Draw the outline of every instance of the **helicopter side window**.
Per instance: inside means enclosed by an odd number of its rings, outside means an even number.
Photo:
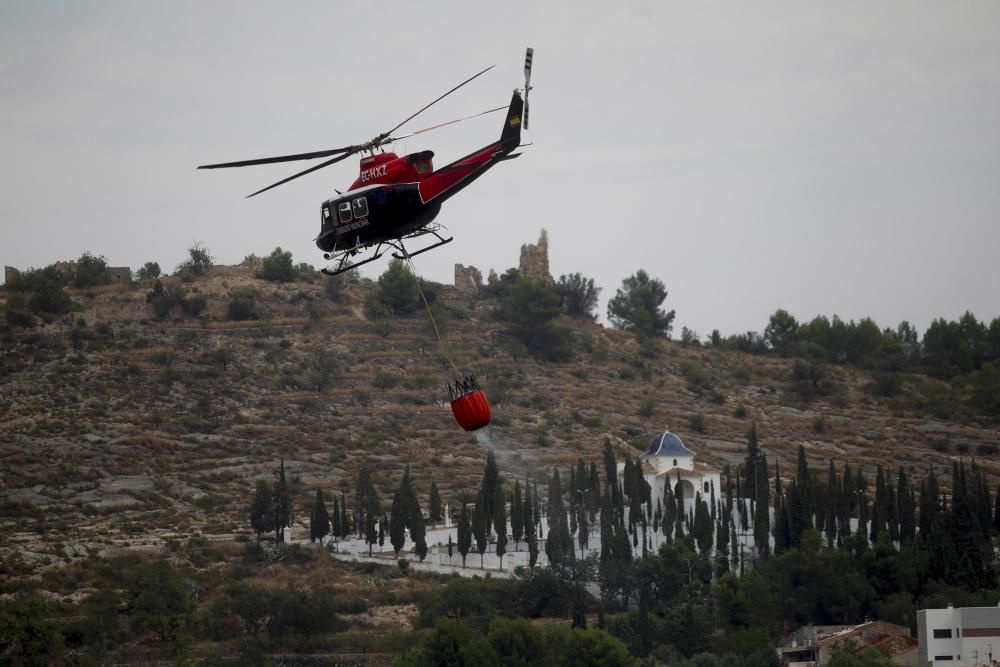
[[[357,199],[353,200],[353,211],[354,217],[358,219],[368,217],[367,197],[362,197]]]
[[[351,221],[352,217],[351,206],[349,202],[342,202],[338,207],[339,216],[341,223],[347,223]]]
[[[431,169],[429,163],[425,161],[419,161],[414,164],[415,171],[421,175],[425,174],[430,173]]]

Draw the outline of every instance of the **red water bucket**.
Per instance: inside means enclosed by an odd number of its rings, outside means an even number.
[[[475,431],[488,425],[491,420],[491,410],[483,390],[476,390],[451,401],[451,406],[456,420],[465,431]]]

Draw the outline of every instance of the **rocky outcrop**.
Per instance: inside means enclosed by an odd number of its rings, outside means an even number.
[[[456,263],[454,267],[454,283],[456,288],[461,291],[468,292],[479,290],[482,286],[482,275],[479,269],[473,266],[466,267],[460,263]]]
[[[552,282],[552,277],[549,271],[547,231],[542,229],[537,245],[525,244],[521,246],[519,273],[521,277],[544,280]]]

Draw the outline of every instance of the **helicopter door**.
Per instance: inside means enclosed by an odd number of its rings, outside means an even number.
[[[356,219],[364,218],[368,216],[368,209],[366,196],[353,200],[353,214]]]
[[[338,204],[338,211],[340,222],[344,224],[351,222],[352,218],[351,203],[346,201]]]

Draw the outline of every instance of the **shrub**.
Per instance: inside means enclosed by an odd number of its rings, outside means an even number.
[[[137,272],[137,278],[140,280],[154,280],[160,277],[162,274],[161,268],[157,262],[146,262]]]
[[[747,418],[748,413],[746,407],[742,405],[738,405],[734,411],[734,417],[741,419]]]
[[[77,260],[75,270],[72,279],[73,286],[77,288],[84,288],[101,285],[109,284],[111,281],[111,277],[107,269],[106,261],[104,256],[96,256],[87,251]]]
[[[202,276],[206,274],[212,266],[214,259],[209,252],[200,242],[197,242],[188,249],[189,258],[177,266],[177,275]]]
[[[280,247],[276,247],[269,256],[264,258],[261,263],[261,270],[257,273],[258,277],[269,281],[278,282],[292,282],[297,278],[298,272],[292,262],[292,253],[289,251],[285,251]]]
[[[232,293],[230,302],[228,306],[228,319],[235,321],[243,321],[260,319],[256,300],[257,292],[251,288],[243,288]]]
[[[706,423],[705,416],[701,413],[696,413],[689,418],[689,424],[692,431],[699,433],[706,433]]]

